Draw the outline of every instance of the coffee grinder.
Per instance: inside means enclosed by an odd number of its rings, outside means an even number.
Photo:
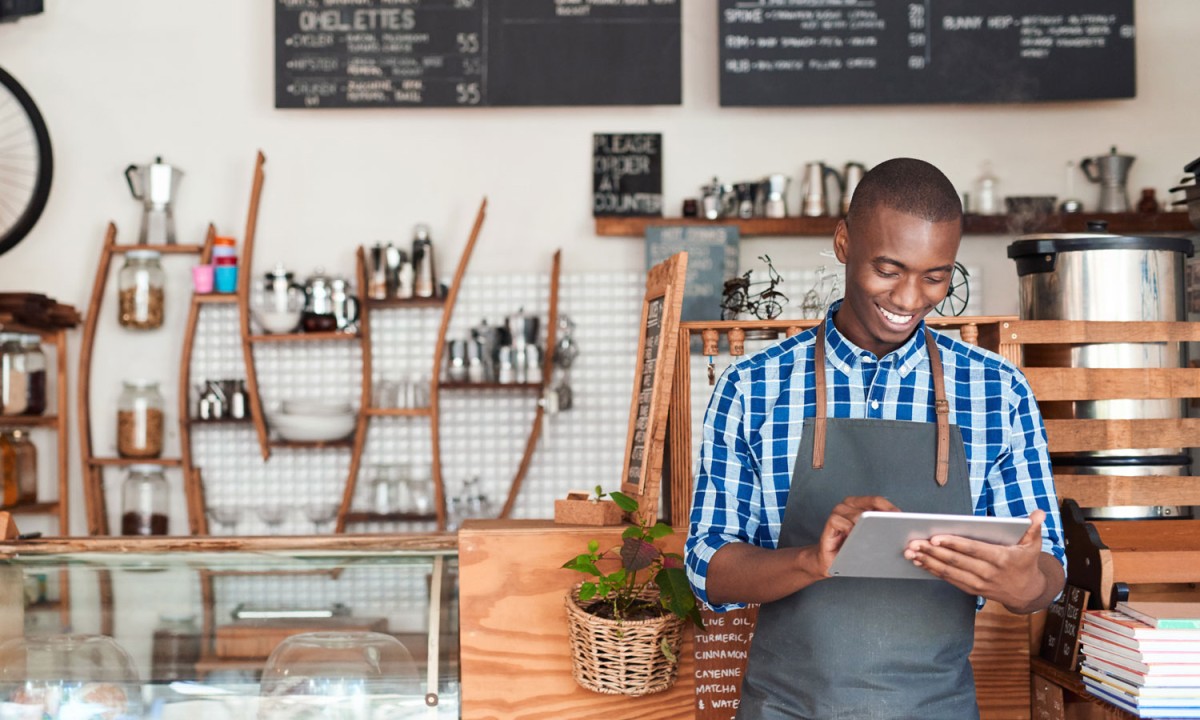
[[[173,204],[183,172],[177,168],[163,162],[159,155],[152,164],[144,165],[129,165],[124,172],[133,197],[143,202],[143,216],[137,243],[145,245],[176,245],[176,236],[173,215]]]

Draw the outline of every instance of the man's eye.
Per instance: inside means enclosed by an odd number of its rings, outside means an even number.
[[[882,277],[889,278],[893,278],[898,277],[898,273],[894,272],[886,271],[882,269],[876,269],[877,273]]]
[[[944,276],[927,276],[926,279],[928,283],[935,284],[940,284],[946,281],[947,278]]]

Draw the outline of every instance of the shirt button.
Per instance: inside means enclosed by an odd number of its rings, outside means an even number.
[[[871,403],[871,408],[876,411],[879,407],[879,402],[876,400],[872,400]]]

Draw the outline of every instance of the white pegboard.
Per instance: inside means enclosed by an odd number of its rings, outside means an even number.
[[[572,409],[543,419],[542,435],[512,514],[518,518],[552,517],[554,500],[574,489],[618,488],[626,440],[644,275],[640,273],[580,273],[561,276],[559,310],[575,323],[574,338],[581,352],[568,373],[575,399]],[[274,449],[270,461],[263,464],[251,425],[194,426],[193,441],[195,462],[203,471],[210,505],[234,505],[246,508],[235,532],[243,534],[310,533],[315,528],[301,512],[304,505],[339,501],[349,467],[349,449]],[[494,512],[501,508],[519,464],[539,400],[535,390],[513,389],[443,389],[440,395],[442,468],[448,502],[461,492],[465,480],[476,477]],[[256,343],[254,349],[263,403],[268,412],[282,399],[305,398],[359,403],[361,364],[360,344],[349,342]],[[371,310],[372,360],[374,379],[428,378],[434,371],[433,347],[441,317],[440,308],[388,308]],[[520,309],[541,319],[539,332],[544,345],[549,297],[549,273],[465,277],[451,321],[447,339],[466,338],[483,319],[495,326]],[[431,463],[430,420],[425,417],[371,418],[353,508],[371,510],[370,480],[373,464]],[[198,330],[192,365],[193,380],[244,377],[235,307],[206,305]],[[801,269],[779,268],[784,283],[778,288],[791,298],[783,316],[800,317],[801,298],[818,279],[817,264]],[[699,438],[699,425],[708,397],[704,358],[692,355],[693,438]],[[263,504],[278,504],[281,498],[293,508],[280,525],[265,524],[253,509]],[[353,525],[352,531],[430,530],[430,523]],[[977,268],[970,268],[972,285],[967,314],[977,314],[982,293]],[[831,274],[842,270],[830,257],[825,266]],[[235,530],[209,523],[214,534]],[[754,282],[766,269],[755,264]],[[766,344],[748,342],[748,353]],[[730,360],[717,357],[718,372]]]

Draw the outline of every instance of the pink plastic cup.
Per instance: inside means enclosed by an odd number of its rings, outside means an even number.
[[[213,292],[214,276],[214,270],[213,265],[207,264],[202,264],[192,267],[192,273],[193,283],[195,292],[199,294],[208,294]]]

